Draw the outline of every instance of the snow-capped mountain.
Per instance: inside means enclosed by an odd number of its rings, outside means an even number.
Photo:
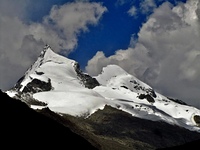
[[[54,112],[61,115],[68,114],[73,116],[84,117],[86,118],[90,116],[98,110],[102,110],[106,106],[110,106],[128,113],[135,117],[155,121],[162,121],[170,124],[179,126],[194,131],[200,132],[200,110],[194,107],[181,104],[170,99],[156,92],[148,85],[128,73],[118,66],[114,65],[109,65],[102,70],[102,73],[97,76],[92,77],[80,70],[78,63],[73,60],[64,57],[53,52],[50,46],[46,46],[37,60],[25,74],[17,83],[14,88],[6,92],[10,97],[14,97],[26,102],[32,109],[41,109],[47,107]]]

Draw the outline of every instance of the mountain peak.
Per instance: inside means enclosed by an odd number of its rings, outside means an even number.
[[[94,78],[81,71],[77,62],[69,59],[54,52],[48,44],[44,49],[39,57],[33,65],[28,70],[22,78],[20,79],[15,87],[14,92],[17,93],[18,99],[25,101],[33,108],[39,108],[41,104],[34,104],[39,101],[45,104],[52,111],[63,114],[69,114],[73,116],[80,116],[87,117],[100,109],[104,109],[105,104],[129,113],[136,117],[156,121],[163,121],[171,124],[180,126],[192,130],[200,132],[199,128],[200,110],[197,109],[191,106],[182,105],[171,100],[155,91],[148,85],[138,79],[134,76],[128,73],[120,67],[116,65],[109,65],[103,69],[101,74]]]
[[[38,58],[34,64],[32,65],[37,65],[38,67],[47,62],[51,62],[54,63],[52,62],[59,64],[73,64],[77,63],[75,61],[65,57],[57,53],[52,49],[50,45],[45,45],[45,46],[41,52]]]
[[[112,64],[113,65],[109,65],[103,68],[101,74],[100,74],[95,78],[103,85],[107,85],[111,84],[116,86],[116,84],[120,84],[119,83],[126,86],[130,84],[130,85],[129,89],[133,90],[135,88],[132,88],[137,86],[134,84],[137,84],[143,87],[143,89],[152,89],[151,87],[134,76],[130,74],[120,67],[120,66]],[[128,81],[129,83],[124,83]],[[131,84],[132,82],[134,85],[134,86]],[[119,82],[116,82],[117,81]]]
[[[99,85],[99,84],[96,79],[93,78],[88,75],[80,70],[79,65],[75,60],[72,60],[65,57],[54,52],[50,46],[46,45],[38,58],[32,66],[28,69],[23,77],[19,80],[15,86],[15,89],[20,92],[25,93],[31,93],[31,94],[44,91],[49,91],[53,89],[55,90],[59,90],[68,89],[73,86],[78,87],[94,88],[94,87]]]
[[[50,45],[45,45],[45,46],[41,52],[40,56],[38,57],[43,57],[47,54],[46,53],[50,52],[54,52],[52,48],[51,49]]]
[[[71,76],[75,76],[76,75],[75,70],[75,64],[78,64],[73,60],[69,59],[54,52],[52,48],[48,45],[46,45],[41,52],[39,56],[36,61],[35,61],[25,73],[23,77],[19,79],[15,86],[16,90],[21,92],[26,91],[31,91],[24,88],[30,85],[27,85],[32,82],[37,82],[42,81],[41,84],[46,85],[50,83],[50,80],[52,78],[47,76],[51,75],[56,76],[65,76],[63,75],[64,73],[63,72],[67,70],[69,74],[67,75]],[[52,88],[48,88],[49,91]],[[59,73],[61,74],[62,72],[62,75],[59,75]],[[30,87],[28,88],[32,89],[32,87]]]
[[[43,49],[43,51],[46,51],[48,49],[52,49],[50,45],[46,44]]]

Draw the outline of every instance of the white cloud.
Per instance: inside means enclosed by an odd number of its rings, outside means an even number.
[[[103,14],[107,9],[103,7],[98,3],[91,3],[78,2],[74,3],[70,3],[60,6],[54,6],[51,10],[50,15],[45,17],[43,23],[35,24],[34,23],[31,27],[30,25],[30,31],[34,36],[37,40],[41,38],[44,42],[49,43],[54,47],[54,49],[60,50],[61,49],[67,49],[68,53],[73,50],[77,46],[78,42],[78,37],[81,32],[87,32],[88,30],[88,25],[96,25]]]
[[[130,73],[136,76],[142,80],[148,83],[160,92],[168,96],[182,99],[191,104],[197,105],[200,109],[200,104],[199,99],[200,95],[199,91],[200,83],[200,41],[200,24],[199,11],[200,9],[198,0],[189,0],[186,4],[179,3],[175,8],[168,2],[162,4],[159,8],[155,9],[153,13],[149,18],[146,23],[144,23],[138,35],[138,41],[131,49],[131,47],[126,50],[119,50],[113,55],[109,57],[105,57],[103,53],[98,53],[88,62],[88,66],[86,68],[89,74],[95,75],[100,72],[102,67],[113,63],[120,66]],[[102,58],[104,63],[100,63]],[[93,71],[94,65],[96,69]]]
[[[130,47],[134,48],[136,45],[138,41],[137,36],[136,38],[136,34],[132,34],[130,41],[129,47]]]
[[[79,32],[84,32],[88,31],[87,25],[96,25],[102,15],[106,10],[106,8],[97,3],[84,3],[78,2],[80,3],[73,3],[61,6],[62,7],[55,6],[53,7],[49,16],[45,18],[45,24],[49,25],[53,22],[54,26],[53,28],[60,30],[55,33],[60,32],[62,32],[61,36],[67,38],[64,40],[68,42],[64,44],[66,49],[73,50],[77,45],[77,36],[81,33]]]
[[[137,14],[137,8],[134,6],[133,6],[129,9],[128,14],[131,16],[136,16]]]
[[[45,44],[50,44],[52,48],[58,52],[59,51],[65,49],[67,54],[76,48],[79,35],[83,32],[89,32],[88,25],[97,25],[104,12],[108,10],[99,3],[82,2],[78,2],[68,3],[64,5],[60,6],[54,6],[51,10],[48,16],[45,16],[42,22],[33,23],[33,22],[25,23],[26,14],[28,13],[27,6],[35,2],[28,0],[20,0],[16,2],[12,0],[1,0],[0,3],[0,46],[0,61],[1,65],[0,70],[1,73],[0,78],[0,88],[6,89],[11,87],[23,74],[26,69],[33,63],[39,54]]]
[[[148,13],[152,11],[154,10],[152,9],[155,9],[157,7],[155,1],[153,0],[143,0],[140,4],[140,8],[143,14],[144,13]]]

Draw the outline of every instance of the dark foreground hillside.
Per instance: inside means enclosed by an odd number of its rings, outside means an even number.
[[[157,149],[160,150],[186,150],[199,149],[200,144],[200,140],[194,140],[196,141],[189,142],[182,145],[179,145],[172,147],[165,148],[161,149]]]
[[[13,148],[11,149],[27,148],[25,149],[33,148],[37,148],[41,149],[43,148],[48,149],[46,148],[57,149],[68,149],[68,150],[81,148],[82,149],[92,150],[95,149],[92,145],[83,138],[76,134],[66,127],[47,117],[31,109],[24,103],[18,100],[12,99],[5,94],[0,91],[0,116],[1,114],[0,121],[0,141],[1,147],[4,147],[4,149],[8,149]]]
[[[142,119],[134,117],[127,113],[111,107],[107,105],[103,110],[99,110],[87,118],[79,118],[67,115],[59,116],[54,113],[49,111],[49,109],[43,110],[40,112],[53,118],[62,124],[68,127],[78,134],[84,137],[99,149],[102,150],[152,150],[165,148],[170,149],[173,147],[173,149],[180,147],[174,147],[172,146],[182,145],[186,143],[191,142],[196,146],[197,142],[194,140],[200,140],[200,134],[196,132],[193,132],[181,127],[170,125],[164,122],[159,122]],[[190,149],[188,145],[184,150]]]
[[[66,115],[61,116],[47,109],[42,110],[38,112],[30,108],[24,103],[19,100],[12,99],[0,91],[0,106],[1,104],[0,113],[1,117],[0,128],[0,145],[6,149],[11,149],[36,148],[41,149],[43,148],[48,149],[48,148],[60,150],[61,149],[65,149],[69,150],[80,149],[92,150],[96,148],[100,150],[146,150],[161,149],[163,148],[167,150],[171,149],[177,150],[182,149],[186,150],[192,147],[199,147],[200,139],[200,133],[194,132],[175,126],[173,126],[163,122],[155,122],[134,117],[129,114],[108,106],[103,109],[98,111],[87,118],[77,118],[72,116]],[[182,146],[175,146],[180,145]]]

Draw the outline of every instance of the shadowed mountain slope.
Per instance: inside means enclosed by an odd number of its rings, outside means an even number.
[[[83,138],[76,134],[66,127],[51,119],[35,111],[30,108],[24,103],[18,100],[13,99],[9,97],[5,94],[0,91],[1,103],[1,135],[0,133],[1,141],[1,145],[4,145],[7,150],[12,147],[16,149],[17,148],[53,148],[60,149],[58,148],[73,149],[77,149],[80,147],[84,149],[96,149],[92,145]]]

